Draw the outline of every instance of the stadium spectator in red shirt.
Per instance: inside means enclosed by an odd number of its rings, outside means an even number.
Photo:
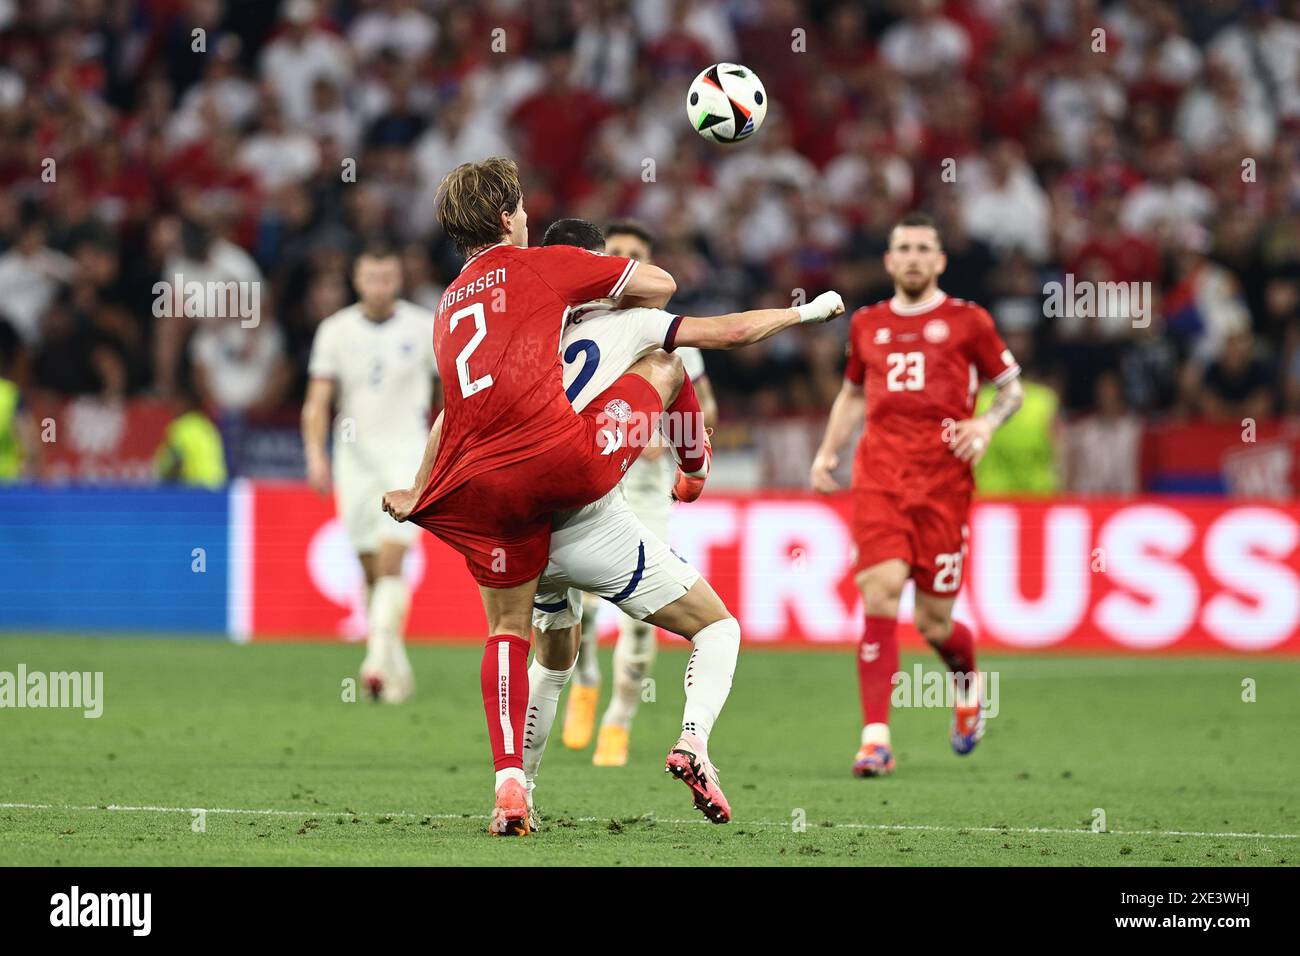
[[[532,168],[546,177],[554,190],[563,198],[577,197],[586,185],[585,167],[593,136],[598,127],[614,110],[604,99],[571,83],[572,57],[566,50],[550,53],[545,63],[547,76],[539,91],[523,101],[512,114],[511,124],[520,131],[524,141],[518,155],[529,157]]]

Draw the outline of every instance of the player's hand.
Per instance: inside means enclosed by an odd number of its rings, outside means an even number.
[[[833,472],[839,463],[839,456],[831,451],[816,454],[810,472],[810,482],[813,489],[819,493],[828,494],[840,490],[840,486],[833,476]]]
[[[320,456],[310,455],[307,461],[307,479],[310,487],[320,495],[325,495],[329,493],[331,485],[331,473],[328,459]]]
[[[992,425],[985,418],[980,417],[956,422],[951,445],[953,452],[959,460],[975,465],[980,461],[987,450],[993,431]]]
[[[400,489],[387,492],[383,495],[382,509],[398,522],[405,521],[414,509],[419,497],[419,492],[412,489]]]
[[[845,309],[842,298],[838,292],[828,291],[819,295],[810,302],[795,308],[800,316],[800,321],[804,323],[821,323],[844,313]]]

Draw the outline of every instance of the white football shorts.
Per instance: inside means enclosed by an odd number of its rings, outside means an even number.
[[[333,481],[337,513],[352,545],[359,554],[376,552],[382,542],[394,542],[408,546],[416,540],[421,530],[414,522],[396,522],[381,509],[384,492],[409,486],[423,456],[423,443],[418,447],[405,447],[382,467],[376,467],[347,450],[335,454],[333,462]]]
[[[588,506],[557,522],[552,532],[549,559],[534,600],[533,627],[541,632],[565,628],[581,623],[583,590],[610,601],[635,620],[643,620],[684,595],[701,576],[697,570],[682,559],[639,521],[617,488],[594,506]]]

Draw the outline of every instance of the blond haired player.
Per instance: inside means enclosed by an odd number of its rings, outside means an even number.
[[[529,248],[527,214],[517,165],[502,156],[457,166],[441,182],[435,200],[439,224],[465,260],[434,310],[434,343],[446,398],[436,431],[431,429],[420,466],[409,485],[384,493],[383,506],[396,520],[412,520],[461,554],[479,588],[488,632],[478,674],[496,780],[489,834],[518,836],[528,831],[527,791],[520,744],[525,734],[532,603],[547,563],[554,512],[587,505],[612,491],[644,446],[632,424],[665,413],[682,419],[699,415],[698,402],[677,358],[662,352],[643,357],[581,413],[566,398],[559,349],[565,309],[597,299],[614,298],[627,307],[664,305],[677,287],[671,276],[655,266],[569,247]],[[700,440],[673,445],[683,464],[679,484],[699,496],[707,479],[711,450],[701,428]]]
[[[680,736],[665,761],[665,770],[689,786],[696,805],[713,823],[726,823],[732,814],[707,751],[711,732],[729,694],[741,638],[740,626],[705,580],[632,514],[621,488],[616,486],[594,504],[554,513],[547,565],[534,595],[532,621],[536,634],[536,654],[528,671],[527,720],[520,735],[527,806],[519,811],[518,826],[490,831],[522,836],[537,827],[532,793],[560,696],[575,668],[583,606],[579,590],[598,594],[638,620],[645,619],[692,642],[692,652],[684,678],[685,702]],[[825,322],[844,312],[839,294],[828,292],[797,308],[760,310],[706,318],[676,315],[657,308],[618,309],[608,297],[566,309],[561,343],[564,395],[577,411],[604,400],[610,386],[648,354],[678,349],[678,343],[705,348],[736,348],[762,340],[796,324]],[[543,245],[601,250],[606,242],[600,230],[587,221],[566,218],[548,228]],[[437,454],[443,420],[441,415],[431,431],[430,446]],[[674,489],[681,496],[683,474]],[[393,512],[390,494],[384,506]]]
[[[657,650],[655,626],[623,613],[613,659],[614,690],[601,722],[593,760],[594,766],[624,766],[627,761],[630,730],[642,693],[643,683],[651,674]],[[662,443],[651,446],[634,462],[619,485],[634,515],[661,540],[667,540],[672,491],[676,475],[676,462]],[[597,600],[589,595],[585,599],[587,613],[583,614],[580,650],[566,709],[562,741],[570,749],[586,749],[593,735],[601,678],[597,655]],[[650,263],[654,238],[641,224],[626,220],[613,222],[606,227],[604,253]],[[716,422],[717,406],[706,374],[702,352],[697,348],[679,347],[674,351],[681,357],[686,375],[694,384],[705,426],[710,429]]]
[[[359,675],[373,698],[399,704],[414,691],[414,680],[402,638],[411,595],[400,568],[407,549],[419,533],[417,525],[392,523],[378,505],[385,491],[402,483],[419,466],[426,442],[437,374],[433,348],[433,314],[398,297],[402,283],[400,260],[394,251],[377,247],[364,251],[356,260],[352,279],[360,301],[324,319],[315,333],[309,365],[309,385],[301,419],[309,484],[323,495],[333,486],[337,512],[364,571],[367,593],[367,650]],[[326,451],[332,405],[339,410],[334,422],[332,463]]]

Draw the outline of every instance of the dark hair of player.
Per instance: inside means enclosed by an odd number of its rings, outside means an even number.
[[[939,249],[943,250],[943,238],[942,233],[934,218],[923,212],[916,211],[908,213],[895,222],[890,231],[891,243],[893,230],[902,227],[924,227],[933,229],[935,234]]]
[[[562,245],[575,246],[590,251],[603,251],[605,244],[605,237],[600,228],[588,221],[575,218],[558,219],[544,233],[542,246]]]
[[[449,172],[440,184],[435,196],[437,218],[444,231],[463,256],[478,248],[500,242],[506,234],[501,223],[501,213],[514,214],[522,197],[518,167],[515,161],[501,157],[490,157],[482,161],[462,164]]]
[[[625,219],[611,222],[606,226],[605,233],[607,238],[614,235],[630,235],[636,237],[646,244],[647,248],[653,253],[654,245],[654,239],[652,233],[642,224],[634,220]]]

